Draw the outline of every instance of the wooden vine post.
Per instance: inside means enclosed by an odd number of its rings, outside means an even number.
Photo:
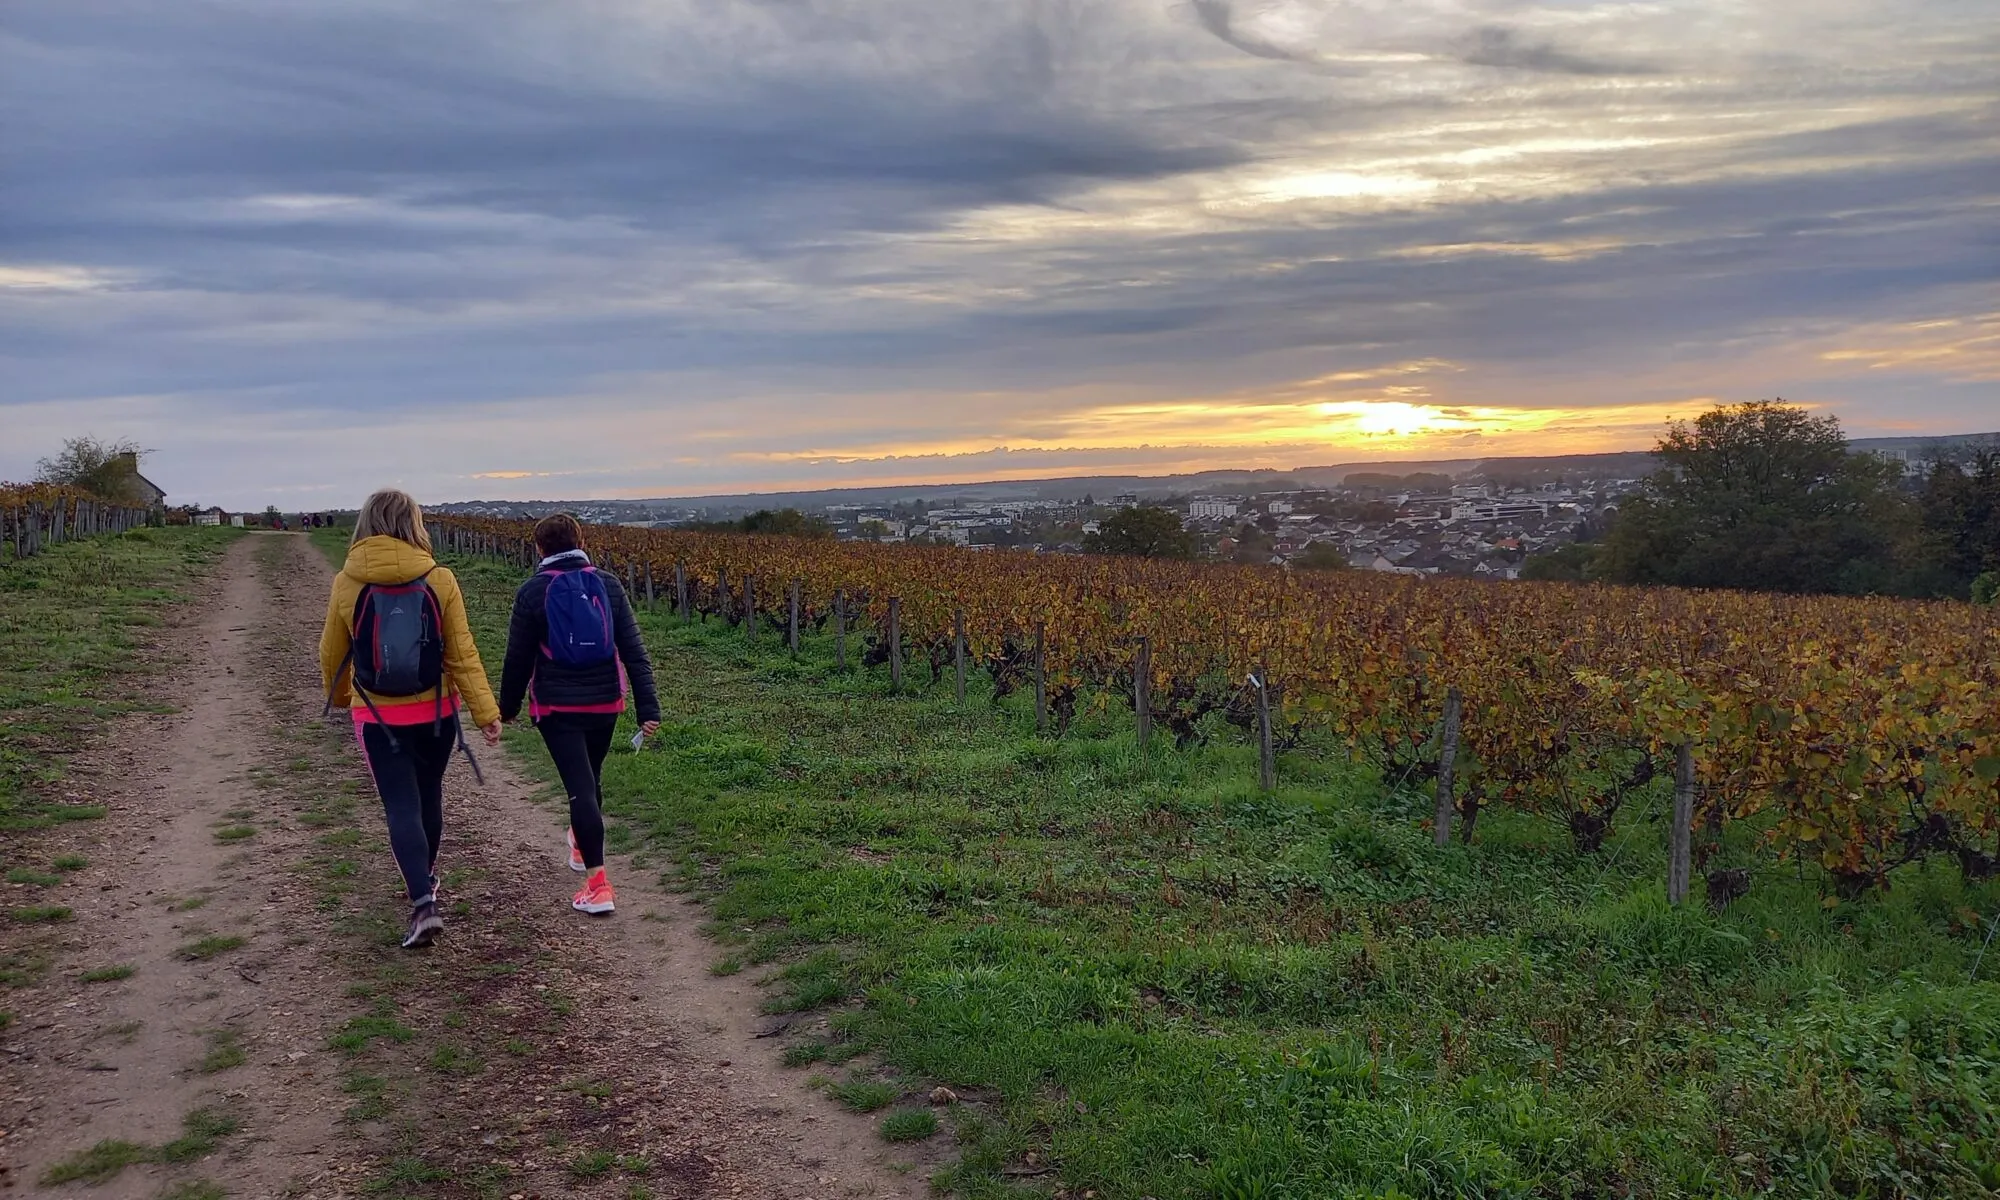
[[[1454,789],[1456,760],[1459,746],[1462,715],[1462,694],[1456,686],[1448,689],[1445,703],[1439,753],[1434,816],[1434,844],[1439,847],[1448,846],[1455,807]]]
[[[1152,675],[1150,637],[1140,636],[1137,640],[1134,664],[1133,694],[1137,742],[1142,751],[1148,747],[1152,730],[1152,716],[1150,707]]]
[[[901,693],[903,670],[901,636],[901,602],[899,597],[891,597],[888,602],[888,625],[889,657],[892,691]]]
[[[1035,721],[1037,733],[1045,731],[1047,723],[1047,697],[1045,663],[1045,623],[1039,621],[1036,627],[1032,661],[1034,684]]]
[[[844,589],[836,589],[834,600],[834,615],[836,650],[836,670],[843,673],[846,671],[846,627],[845,594]]]
[[[648,610],[652,610],[656,604],[655,581],[650,557],[645,564],[644,578],[645,582],[645,600]]]
[[[1272,721],[1267,684],[1267,668],[1260,666],[1251,677],[1255,692],[1258,726],[1260,788],[1267,793],[1275,790],[1275,756]]]
[[[954,609],[954,632],[953,647],[955,678],[955,701],[962,705],[965,700],[966,674],[966,648],[965,617],[963,607],[959,606]]]
[[[684,623],[690,619],[690,601],[686,565],[682,562],[676,562],[675,570],[676,607],[679,617]]]
[[[790,654],[796,657],[799,651],[800,633],[800,582],[795,579],[790,584],[789,599],[788,647]]]
[[[1684,903],[1688,895],[1691,870],[1691,831],[1696,780],[1692,742],[1684,740],[1676,747],[1673,814],[1670,832],[1668,894],[1669,904],[1678,905]]]
[[[727,582],[726,568],[718,567],[717,572],[717,587],[720,615],[726,624],[731,620],[733,607],[733,596]]]
[[[746,640],[755,641],[757,629],[757,613],[754,588],[755,574],[746,573],[744,580],[744,604]]]

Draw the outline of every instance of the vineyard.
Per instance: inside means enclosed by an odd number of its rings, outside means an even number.
[[[0,546],[12,559],[31,557],[51,546],[73,539],[105,533],[119,533],[146,524],[149,510],[113,504],[76,489],[44,485],[19,485],[0,483]]]
[[[1315,738],[1376,763],[1386,780],[1436,789],[1435,838],[1470,837],[1483,807],[1501,805],[1561,823],[1581,852],[1599,848],[1627,802],[1659,777],[1672,776],[1676,801],[1669,895],[1678,902],[1697,869],[1717,904],[1739,894],[1759,859],[1817,863],[1844,898],[1885,885],[1897,867],[1948,854],[1971,880],[2000,871],[2000,632],[1993,609],[1958,604],[1480,582],[1187,564],[1125,558],[1051,556],[596,527],[592,552],[650,602],[797,635],[801,627],[857,634],[862,665],[887,665],[900,688],[910,661],[937,683],[970,665],[991,675],[996,696],[1032,689],[1038,719],[1060,734],[1082,710],[1130,702],[1144,734],[1156,723],[1183,745],[1209,737],[1220,719],[1253,732],[1271,755]],[[444,518],[432,535],[453,549],[528,561],[527,524]]]

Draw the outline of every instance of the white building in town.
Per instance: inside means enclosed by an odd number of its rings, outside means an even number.
[[[1548,503],[1521,501],[1473,502],[1454,503],[1451,509],[1451,520],[1456,521],[1513,521],[1532,517],[1537,518],[1548,516],[1549,507]]]

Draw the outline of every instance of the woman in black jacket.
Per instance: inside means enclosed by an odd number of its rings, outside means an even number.
[[[569,866],[586,877],[572,907],[589,914],[608,914],[615,909],[615,895],[604,870],[601,772],[630,680],[641,730],[649,736],[658,729],[661,715],[648,654],[623,587],[614,574],[596,572],[584,550],[581,524],[572,516],[558,513],[540,521],[532,536],[542,558],[537,571],[516,593],[503,669],[500,705],[502,720],[514,720],[525,700],[563,781],[570,805]]]

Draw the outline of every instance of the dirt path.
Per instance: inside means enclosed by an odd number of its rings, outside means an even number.
[[[562,819],[500,753],[483,754],[484,786],[459,762],[447,780],[446,935],[427,953],[397,951],[399,888],[351,735],[320,721],[316,645],[330,569],[302,536],[248,538],[230,551],[222,606],[187,633],[201,641],[176,689],[183,712],[133,721],[108,755],[101,793],[113,812],[92,831],[59,966],[14,1005],[29,1017],[7,1032],[3,1119],[10,1185],[31,1190],[51,1164],[106,1137],[157,1147],[180,1135],[189,1112],[229,1113],[242,1127],[198,1162],[131,1165],[90,1196],[158,1197],[172,1181],[213,1180],[233,1196],[349,1196],[377,1190],[424,1196],[628,1196],[913,1197],[926,1194],[923,1166],[877,1138],[872,1119],[848,1113],[778,1065],[774,1024],[757,1018],[758,989],[747,977],[713,977],[699,906],[656,887],[651,874],[613,860],[621,911],[594,921],[568,909],[575,878],[561,863]],[[139,968],[124,981],[80,984],[78,972],[118,963]],[[187,958],[200,937],[247,939],[207,960]]]
[[[242,1123],[246,1137],[217,1136],[226,1149],[202,1162],[129,1166],[91,1193],[109,1200],[158,1195],[168,1179],[208,1178],[240,1195],[308,1194],[322,1171],[317,1161],[335,1142],[336,1102],[321,1043],[338,1001],[320,986],[317,956],[289,945],[279,920],[296,897],[286,870],[307,840],[304,829],[270,804],[260,783],[270,763],[254,633],[293,597],[261,585],[248,538],[231,548],[215,586],[220,601],[175,634],[192,652],[161,692],[180,712],[127,717],[113,740],[83,757],[94,770],[78,783],[109,810],[104,820],[74,825],[41,839],[44,853],[81,853],[89,859],[61,896],[75,916],[62,926],[57,959],[38,984],[9,998],[20,1018],[7,1040],[4,1097],[0,1102],[7,1185],[34,1191],[49,1166],[104,1139],[158,1147],[181,1137],[189,1114],[199,1109]],[[85,983],[82,972],[134,967],[128,979]]]

